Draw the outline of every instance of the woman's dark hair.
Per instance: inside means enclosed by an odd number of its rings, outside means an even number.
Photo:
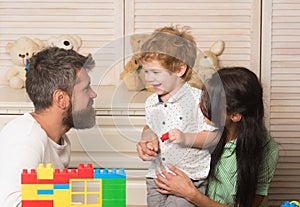
[[[200,107],[206,117],[214,122],[219,127],[225,126],[225,120],[222,114],[229,115],[233,113],[239,113],[243,116],[239,123],[239,128],[235,152],[237,161],[237,189],[235,201],[235,206],[246,207],[251,207],[256,193],[258,178],[261,167],[264,147],[269,137],[266,129],[264,123],[263,89],[256,75],[248,69],[241,67],[233,67],[229,68],[223,68],[217,71],[205,85],[200,105]],[[215,179],[216,166],[219,161],[224,149],[226,142],[226,127],[223,132],[220,140],[212,154],[210,175],[210,179]],[[222,98],[225,94],[226,99]]]

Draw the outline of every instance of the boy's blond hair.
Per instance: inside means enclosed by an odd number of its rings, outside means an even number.
[[[192,73],[192,69],[194,65],[197,53],[197,48],[196,43],[193,37],[189,32],[190,28],[185,26],[180,29],[176,26],[169,26],[156,29],[145,42],[142,46],[139,52],[135,56],[136,60],[141,64],[152,60],[156,60],[165,68],[175,73],[183,64],[187,64],[187,69],[185,73],[181,78],[186,81],[190,80]]]

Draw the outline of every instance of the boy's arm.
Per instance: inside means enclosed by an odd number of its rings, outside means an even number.
[[[169,131],[169,140],[173,143],[195,148],[207,148],[213,146],[217,144],[222,134],[218,131],[220,130],[209,131],[205,130],[200,132],[194,133],[184,133],[178,129],[173,129]]]

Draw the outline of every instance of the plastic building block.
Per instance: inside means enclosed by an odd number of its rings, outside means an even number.
[[[94,178],[126,178],[126,176],[125,172],[123,168],[120,168],[118,172],[114,167],[110,172],[106,167],[102,172],[100,169],[95,169],[94,176]]]
[[[37,170],[32,169],[30,172],[27,170],[23,170],[21,177],[22,203],[22,207],[62,207],[60,206],[69,207],[74,205],[100,207],[126,207],[126,177],[125,170],[122,168],[118,170],[114,168],[109,171],[108,169],[94,169],[90,163],[86,167],[82,164],[79,165],[77,169],[70,169],[72,170],[65,169],[62,171],[53,168],[51,164],[46,165],[40,164]]]
[[[49,179],[47,180],[52,180],[54,175],[53,174],[54,170],[52,164],[47,164],[45,168],[44,164],[39,164],[37,171],[37,179],[40,180],[44,180]]]
[[[23,200],[22,203],[22,207],[53,207],[53,201],[51,200]]]
[[[160,139],[161,139],[162,143],[163,142],[169,139],[169,133],[168,132],[164,134],[163,134]]]
[[[294,201],[288,202],[290,201],[286,201],[279,207],[300,207],[300,203],[298,201]]]
[[[83,164],[80,164],[78,167],[78,177],[76,178],[93,178],[94,174],[94,170],[92,166],[92,164],[88,164],[85,168]]]

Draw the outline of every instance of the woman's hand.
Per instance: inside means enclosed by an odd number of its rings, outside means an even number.
[[[185,173],[173,166],[168,166],[169,170],[171,170],[171,172],[167,172],[166,169],[162,167],[162,173],[156,172],[157,178],[155,179],[154,180],[156,184],[159,188],[158,187],[157,191],[163,194],[173,194],[177,196],[182,197],[188,200],[196,194],[196,190],[198,194],[199,192],[194,185],[191,180]]]
[[[230,207],[212,200],[203,194],[196,188],[191,180],[185,173],[173,166],[168,166],[168,167],[171,172],[167,172],[162,166],[162,173],[156,172],[157,178],[155,179],[154,180],[156,184],[159,188],[157,191],[163,194],[170,194],[178,196],[183,198],[189,201],[197,206],[206,207]]]

